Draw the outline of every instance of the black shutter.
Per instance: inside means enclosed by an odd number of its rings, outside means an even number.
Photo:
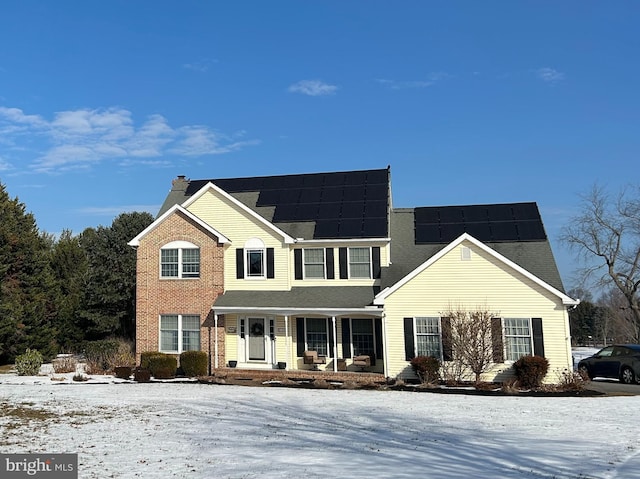
[[[351,358],[351,343],[350,326],[350,322],[349,318],[341,318],[342,332],[342,358]]]
[[[326,248],[325,252],[326,258],[326,269],[327,279],[334,279],[335,277],[334,264],[334,249],[332,248]]]
[[[295,279],[298,280],[302,280],[303,278],[302,259],[302,249],[295,249],[294,252],[294,271]]]
[[[414,337],[413,318],[404,318],[404,329],[405,351],[405,360],[409,361],[415,357]]]
[[[544,357],[544,345],[542,323],[542,318],[531,318],[532,327],[534,350],[534,355]]]
[[[243,279],[244,277],[244,249],[240,248],[236,249],[236,275],[237,279]]]
[[[377,359],[383,359],[384,355],[383,354],[383,343],[382,322],[382,318],[374,318],[375,343],[376,353],[375,355]]]
[[[296,331],[297,353],[297,357],[302,357],[305,349],[305,337],[304,322],[304,318],[298,317],[296,320]]]
[[[453,357],[451,331],[451,318],[447,317],[441,318],[442,336],[442,345],[443,361],[452,361]]]
[[[493,358],[494,363],[500,363],[504,362],[503,339],[502,322],[501,318],[491,318],[491,332],[492,336]]]
[[[329,344],[328,349],[328,355],[329,357],[333,357],[334,353],[333,349],[334,345],[333,324],[333,320],[329,317],[326,322],[326,326],[328,327],[328,340]]]
[[[380,247],[372,247],[372,258],[373,274],[373,278],[375,279],[380,278],[381,274],[380,251]]]
[[[267,278],[273,278],[275,277],[274,258],[274,248],[267,248],[266,252],[267,254]]]
[[[339,248],[339,271],[340,279],[348,279],[347,256],[347,248]]]

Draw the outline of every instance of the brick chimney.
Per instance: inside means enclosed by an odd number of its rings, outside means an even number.
[[[172,191],[186,191],[187,187],[190,181],[186,179],[185,175],[178,175],[176,179],[172,180]]]

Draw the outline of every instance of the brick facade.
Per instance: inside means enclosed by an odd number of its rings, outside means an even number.
[[[141,239],[137,251],[136,320],[136,356],[138,365],[142,351],[159,351],[159,317],[163,314],[196,314],[200,316],[201,324],[201,350],[209,354],[211,368],[214,368],[215,335],[218,334],[218,365],[224,365],[224,322],[222,318],[218,321],[218,331],[214,330],[212,312],[211,308],[218,295],[223,293],[224,274],[223,245],[219,244],[216,237],[180,212],[176,211],[150,231]],[[188,241],[200,248],[200,277],[196,279],[160,279],[160,248],[173,241]]]

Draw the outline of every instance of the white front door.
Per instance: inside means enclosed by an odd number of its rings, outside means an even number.
[[[247,356],[250,361],[266,361],[266,349],[265,345],[266,341],[265,330],[265,318],[254,318],[250,317],[247,318],[248,326]]]

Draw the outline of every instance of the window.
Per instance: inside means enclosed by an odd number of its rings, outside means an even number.
[[[170,243],[161,249],[160,261],[161,263],[160,273],[162,278],[200,278],[200,249],[189,243],[179,241]]]
[[[177,353],[192,350],[200,350],[200,316],[196,315],[160,315],[160,351],[164,352]]]
[[[418,356],[432,356],[438,359],[442,359],[441,346],[441,342],[440,317],[415,317],[416,331],[416,352]]]
[[[306,337],[307,349],[310,350],[317,351],[318,355],[328,356],[328,344],[327,321],[325,318],[306,318]]]
[[[520,357],[532,354],[532,340],[530,323],[530,319],[526,318],[504,318],[503,321],[505,342],[506,358],[507,361],[517,361]]]
[[[370,260],[371,256],[370,252],[371,252],[370,248],[349,248],[349,278],[371,278],[371,262]]]
[[[265,257],[263,249],[255,250],[257,249],[247,249],[246,251],[247,277],[254,278],[265,278],[265,263],[264,261]]]
[[[325,279],[325,269],[324,248],[314,248],[312,249],[303,249],[304,265],[304,277],[311,279]]]
[[[368,355],[373,358],[375,355],[373,324],[372,320],[368,319],[352,319],[351,327],[352,329],[352,340],[354,356],[364,355]]]

